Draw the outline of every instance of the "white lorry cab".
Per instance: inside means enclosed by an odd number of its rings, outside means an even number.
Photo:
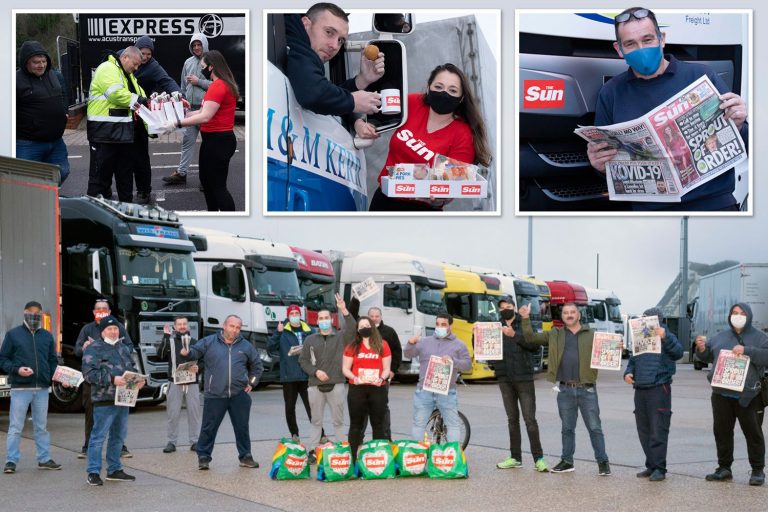
[[[420,257],[405,253],[364,252],[350,255],[337,254],[330,256],[336,267],[341,266],[336,272],[339,280],[339,290],[348,304],[351,299],[353,285],[372,278],[378,286],[377,293],[361,302],[359,313],[363,314],[373,305],[381,308],[383,322],[395,330],[403,347],[411,336],[418,335],[424,336],[433,334],[437,314],[446,310],[442,292],[446,285],[445,276],[442,265]],[[398,370],[399,374],[417,376],[419,370],[418,361],[411,361],[404,358]]]
[[[298,264],[290,247],[285,244],[244,237],[225,232],[198,228],[189,228],[189,234],[197,249],[194,258],[197,274],[203,320],[206,334],[220,331],[227,316],[233,313],[243,319],[241,334],[253,344],[259,352],[265,368],[263,383],[278,381],[277,362],[267,351],[267,341],[269,334],[275,331],[278,323],[286,319],[288,306],[294,304],[301,306],[304,318],[304,310],[297,274]]]
[[[597,331],[612,333],[624,334],[624,324],[620,308],[621,302],[616,294],[610,290],[585,287],[588,300],[588,307],[590,314],[590,318],[589,327]]]

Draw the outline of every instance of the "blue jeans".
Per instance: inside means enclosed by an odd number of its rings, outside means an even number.
[[[47,429],[47,415],[49,394],[47,389],[41,390],[12,389],[11,394],[11,401],[9,413],[9,425],[7,437],[7,462],[18,463],[20,459],[20,438],[24,425],[27,412],[31,405],[33,424],[33,429],[36,448],[37,459],[39,463],[50,461],[49,449],[50,445],[50,435]]]
[[[557,397],[558,409],[562,424],[562,460],[572,463],[575,450],[575,428],[580,410],[585,424],[588,430],[596,461],[605,463],[608,459],[605,448],[605,443],[601,425],[597,391],[596,387],[566,387],[562,385]]]
[[[29,160],[58,165],[60,168],[60,186],[65,181],[70,172],[70,166],[68,160],[68,154],[66,145],[62,138],[52,142],[41,142],[26,140],[16,140],[16,158]]]
[[[107,467],[107,475],[122,469],[120,457],[123,444],[126,437],[129,412],[129,408],[120,406],[94,406],[93,411],[94,425],[89,439],[87,473],[100,473],[102,462],[102,450],[105,439],[109,435],[106,452]]]
[[[460,429],[461,423],[458,414],[458,404],[457,393],[455,389],[450,390],[448,395],[443,395],[425,391],[418,387],[414,394],[413,411],[413,420],[412,435],[414,440],[419,441],[423,440],[428,420],[433,411],[437,408],[440,412],[447,430],[447,438],[448,442],[460,441],[461,437]]]

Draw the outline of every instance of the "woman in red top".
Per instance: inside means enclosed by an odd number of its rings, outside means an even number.
[[[379,177],[379,185],[383,176],[387,175],[386,167],[402,163],[426,163],[432,165],[437,154],[445,155],[463,162],[489,166],[491,159],[491,152],[488,144],[484,122],[466,77],[462,71],[453,64],[448,63],[437,67],[430,73],[426,94],[408,94],[408,119],[391,137],[387,159]],[[440,211],[447,201],[443,199],[421,200],[388,198],[378,187],[372,199],[369,211]],[[367,136],[363,120],[357,120],[354,127],[360,136]]]
[[[206,201],[208,211],[235,211],[235,202],[226,187],[230,161],[236,150],[236,139],[233,131],[235,114],[236,102],[239,97],[239,90],[232,73],[225,59],[219,51],[214,50],[203,54],[200,61],[202,72],[206,79],[213,80],[204,96],[201,109],[191,113],[176,125],[182,127],[199,124],[202,140],[199,157],[199,175]]]
[[[369,415],[373,431],[373,439],[386,439],[386,428],[385,421],[388,404],[388,391],[385,385],[390,376],[391,353],[388,343],[381,338],[378,330],[368,317],[362,315],[357,322],[357,331],[354,342],[346,347],[343,354],[343,372],[350,384],[347,397],[350,420],[348,438],[353,456],[356,461],[357,451],[363,439],[365,420]]]

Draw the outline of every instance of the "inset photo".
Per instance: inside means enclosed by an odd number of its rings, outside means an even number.
[[[264,214],[401,214],[500,215],[499,95],[500,10],[422,10],[407,12],[348,10],[331,3],[319,3],[294,11],[265,11],[264,114]]]
[[[549,10],[516,10],[516,117],[516,214],[560,215],[564,212],[604,214],[685,215],[752,215],[752,167],[749,155],[752,79],[752,10],[719,10],[704,12],[681,10],[652,10],[643,6],[604,12]]]
[[[186,214],[225,213],[229,215],[249,215],[247,74],[248,70],[248,10],[188,11],[93,11],[15,10],[15,94],[14,157],[55,164],[60,166],[60,195],[72,197],[85,195],[162,208]]]

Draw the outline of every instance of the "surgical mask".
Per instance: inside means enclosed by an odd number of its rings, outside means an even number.
[[[430,108],[438,114],[444,115],[455,112],[459,106],[463,98],[453,96],[445,91],[434,91],[430,90],[427,94],[426,103]]]
[[[318,326],[321,331],[328,331],[331,329],[332,325],[332,321],[330,320],[319,320],[318,322]]]
[[[505,309],[500,312],[500,315],[502,319],[506,321],[514,319],[515,315],[515,311],[513,310]]]
[[[289,321],[292,326],[297,326],[301,325],[301,318],[298,316],[291,316],[290,318],[289,316]]]
[[[655,47],[640,48],[628,53],[624,53],[624,59],[627,64],[640,75],[648,76],[654,74],[658,69],[661,63],[663,56],[661,42]]]
[[[34,332],[40,328],[42,315],[39,313],[24,313],[24,321],[27,326],[30,330]]]
[[[103,340],[108,344],[114,346],[119,340],[119,338],[115,338],[115,339],[104,337]]]
[[[436,327],[434,333],[437,338],[444,338],[448,336],[448,328],[444,327]]]
[[[737,329],[743,329],[747,322],[747,317],[743,315],[733,314],[730,317],[730,322],[733,327]]]
[[[370,327],[364,327],[359,329],[358,328],[358,332],[362,337],[367,338],[371,336],[372,332],[372,328]]]
[[[202,68],[201,72],[205,79],[210,80],[211,78],[212,68],[211,70],[210,66],[205,67],[207,68]]]

